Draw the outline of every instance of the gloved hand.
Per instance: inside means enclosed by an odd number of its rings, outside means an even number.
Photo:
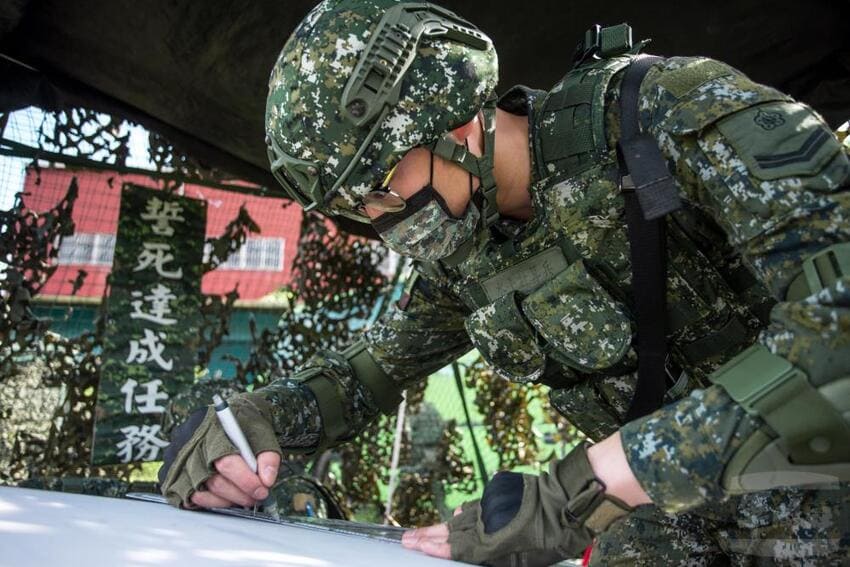
[[[209,496],[204,500],[218,506],[223,501],[246,505],[242,492],[250,495],[260,488],[266,491],[275,481],[281,452],[271,421],[271,404],[259,393],[242,393],[229,399],[228,403],[245,436],[258,458],[260,476],[254,475],[240,457],[233,457],[234,464],[222,467],[222,463],[228,455],[238,455],[238,450],[230,441],[220,424],[213,407],[197,410],[182,424],[173,431],[171,443],[164,453],[164,462],[158,474],[161,491],[173,506],[193,508],[192,496],[198,491],[206,490],[208,484],[215,483],[219,497]],[[270,452],[273,459],[264,458],[263,452]],[[264,496],[253,496],[254,500],[261,500]],[[273,463],[274,471],[265,470]]]
[[[527,567],[550,565],[567,558],[579,557],[596,535],[632,509],[624,503],[604,493],[605,487],[595,476],[588,460],[585,445],[581,445],[563,459],[552,463],[549,472],[539,476],[499,472],[487,486],[481,500],[467,503],[460,512],[448,522],[451,559],[496,567],[521,565]]]

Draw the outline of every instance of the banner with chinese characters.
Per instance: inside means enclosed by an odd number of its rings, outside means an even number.
[[[109,279],[102,367],[98,393],[92,459],[93,464],[110,464],[160,460],[168,442],[161,433],[161,421],[170,398],[193,383],[200,324],[202,259],[206,224],[206,202],[125,183],[123,188],[112,272]]]

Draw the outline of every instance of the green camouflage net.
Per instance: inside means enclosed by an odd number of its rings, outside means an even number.
[[[19,193],[12,209],[0,212],[0,296],[4,299],[0,312],[0,482],[13,482],[34,478],[108,477],[125,482],[139,466],[94,467],[89,464],[100,363],[102,328],[100,323],[71,339],[50,331],[51,320],[33,316],[32,301],[57,268],[57,255],[63,239],[75,233],[72,215],[78,194],[77,180],[73,178],[64,198],[48,212],[37,213],[26,208]],[[53,161],[67,159],[79,167],[80,160],[90,160],[92,169],[102,169],[104,163],[120,171],[129,157],[129,122],[85,109],[72,109],[44,113],[36,131],[38,147],[32,149],[29,170],[35,174],[35,187],[41,184],[40,156],[48,153]],[[225,334],[237,294],[235,290],[227,295],[206,297],[202,309],[201,339],[198,354],[198,364],[205,365]],[[259,229],[243,208],[219,238],[208,239],[206,245],[211,252],[203,270],[212,270],[243,244],[248,234]],[[78,291],[89,274],[80,268],[72,280],[71,296]],[[171,175],[160,180],[162,190],[176,190],[180,183]],[[160,156],[177,155],[175,149],[150,146]],[[160,170],[175,162],[163,159],[154,162]],[[0,115],[0,127],[8,124],[8,114]]]
[[[376,268],[385,259],[386,249],[379,245],[340,233],[318,214],[308,212],[304,217],[297,256],[294,262],[291,290],[280,292],[290,298],[291,309],[284,313],[275,330],[267,330],[257,334],[253,324],[251,328],[254,346],[248,361],[235,360],[237,378],[244,383],[264,384],[274,377],[288,375],[320,349],[333,349],[340,350],[352,342],[353,332],[351,320],[366,321],[370,316],[372,307],[386,290],[387,280]]]
[[[25,478],[29,475],[29,469],[37,462],[45,452],[50,429],[50,421],[56,407],[60,404],[63,394],[61,387],[49,387],[43,384],[42,377],[46,372],[43,363],[34,361],[29,364],[20,366],[14,374],[6,376],[0,384],[0,483],[13,481]]]
[[[397,485],[393,494],[390,516],[386,519],[397,525],[412,527],[430,525],[447,519],[452,512],[445,506],[445,491],[450,485],[453,490],[470,494],[477,489],[472,463],[461,451],[461,435],[454,420],[444,422],[435,408],[424,401],[425,383],[407,390],[406,426],[401,439]],[[349,508],[357,511],[359,517],[377,522],[385,520],[385,503],[378,486],[390,484],[389,462],[391,458],[397,415],[380,417],[355,439],[339,448],[341,464],[341,485],[346,488],[341,495]]]
[[[27,210],[18,196],[16,206],[2,214],[2,235],[0,239],[0,253],[5,265],[0,283],[0,294],[8,299],[0,316],[0,375],[3,394],[11,400],[3,405],[4,434],[1,445],[9,452],[8,465],[0,467],[0,481],[9,482],[33,476],[66,475],[100,476],[108,473],[105,469],[89,467],[93,413],[98,376],[99,331],[95,329],[71,340],[48,330],[50,321],[34,318],[30,302],[56,268],[55,260],[62,238],[73,233],[74,225],[71,216],[77,195],[77,181],[73,178],[65,198],[50,211],[40,214]],[[127,477],[134,467],[121,467],[108,472],[114,476]],[[23,427],[14,427],[16,418]]]
[[[8,211],[0,211],[0,261],[5,265],[0,283],[0,295],[4,300],[0,313],[0,378],[11,375],[14,365],[14,357],[21,355],[32,346],[39,346],[40,339],[48,326],[47,322],[34,318],[29,303],[56,269],[55,260],[62,237],[74,233],[74,225],[71,214],[78,192],[76,179],[73,179],[65,197],[50,212],[39,214],[26,210],[19,194],[14,206]]]
[[[201,308],[200,343],[197,355],[197,366],[203,368],[208,364],[214,351],[221,343],[224,337],[228,333],[229,323],[235,302],[238,298],[238,290],[233,290],[222,296],[212,295],[204,295]]]
[[[576,428],[576,427],[560,414],[550,403],[547,387],[538,385],[533,388],[533,392],[536,398],[540,401],[542,412],[545,422],[555,425],[555,431],[550,443],[561,449],[555,448],[547,455],[543,455],[538,458],[538,462],[545,463],[554,458],[560,457],[567,453],[573,447],[587,438]]]
[[[449,485],[456,491],[472,494],[477,487],[471,462],[460,452],[461,437],[454,419],[444,423],[440,420],[436,424],[431,422],[431,432],[417,431],[413,428],[405,437],[403,460],[398,486],[393,494],[392,517],[401,526],[428,526],[446,520],[452,513],[445,505],[445,492]],[[416,423],[417,414],[413,414],[410,420]],[[431,446],[422,448],[416,446],[423,444]]]
[[[514,383],[498,377],[486,364],[480,356],[468,369],[466,384],[475,390],[475,404],[487,427],[487,442],[499,456],[499,469],[508,469],[535,462],[538,454],[537,441],[532,430],[531,416],[529,409],[533,394],[532,390],[525,385]]]
[[[226,175],[219,170],[206,166],[163,136],[150,130],[148,138],[150,159],[155,164],[157,171],[166,171],[175,172],[181,176],[198,180],[221,181]]]
[[[204,273],[214,270],[227,260],[230,255],[238,251],[245,243],[249,233],[260,233],[260,228],[252,219],[243,204],[237,215],[227,226],[223,234],[219,237],[206,240],[206,246],[209,251],[209,256],[205,262],[203,268]]]
[[[111,165],[118,169],[125,167],[130,153],[130,130],[135,124],[129,120],[84,108],[73,107],[45,113],[38,130],[38,147],[43,151],[68,157],[81,158]],[[219,182],[228,177],[222,171],[206,166],[180,147],[156,132],[148,131],[149,157],[157,172],[166,173],[173,179],[189,179],[202,182],[207,181]]]

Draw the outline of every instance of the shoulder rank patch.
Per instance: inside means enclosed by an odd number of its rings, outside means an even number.
[[[759,105],[739,111],[719,121],[716,127],[735,149],[753,174],[762,180],[772,180],[784,177],[817,175],[821,170],[841,149],[837,140],[811,109],[800,103],[777,102]]]

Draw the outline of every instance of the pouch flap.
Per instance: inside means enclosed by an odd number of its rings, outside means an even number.
[[[545,365],[545,356],[536,341],[535,332],[524,318],[518,307],[516,292],[510,292],[494,302],[478,309],[469,316],[465,323],[472,343],[499,376],[515,382],[532,382],[542,375]]]
[[[628,350],[631,342],[631,328],[630,321],[624,310],[588,272],[582,261],[578,261],[522,300],[522,310],[529,322],[549,344],[548,354],[570,367],[587,372],[608,368],[619,362]]]

